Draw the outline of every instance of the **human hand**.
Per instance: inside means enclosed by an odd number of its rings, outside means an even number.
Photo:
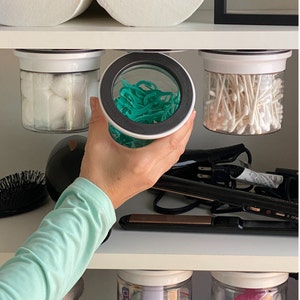
[[[85,178],[96,184],[99,188],[105,192],[112,202],[114,207],[117,208],[127,200],[137,194],[153,186],[158,179],[177,162],[180,156],[184,151],[191,134],[196,113],[194,111],[184,126],[171,135],[154,141],[149,145],[139,148],[128,148],[119,144],[113,140],[108,131],[108,124],[106,119],[102,112],[98,98],[92,96],[91,101],[92,116],[90,122],[87,142],[85,148],[85,153],[82,160],[80,176]]]

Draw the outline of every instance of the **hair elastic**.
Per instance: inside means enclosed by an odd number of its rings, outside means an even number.
[[[100,102],[104,112],[111,126],[117,130],[131,137],[146,140],[153,140],[171,134],[180,128],[186,121],[192,112],[195,100],[195,93],[193,84],[189,75],[186,71],[178,62],[166,55],[160,53],[132,52],[121,57],[112,63],[104,73],[100,85]],[[178,92],[176,93],[159,89],[156,83],[147,79],[147,73],[150,68],[163,73],[172,78],[178,87]],[[126,79],[122,81],[122,85],[118,97],[113,97],[113,89],[116,81],[125,71],[139,69],[139,71],[144,68],[145,78],[138,78],[136,82],[128,82]]]

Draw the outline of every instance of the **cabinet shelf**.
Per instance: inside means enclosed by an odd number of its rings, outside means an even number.
[[[18,27],[0,26],[0,48],[12,49],[21,48],[77,49],[75,48],[109,49],[228,49],[298,49],[298,26],[267,26],[245,25],[217,25],[213,24],[213,11],[199,9],[186,21],[176,26],[150,28],[144,27],[127,27],[122,25],[114,20],[102,11],[89,10],[81,16],[57,26],[51,27]]]
[[[89,9],[86,13],[61,25],[53,27],[18,27],[0,26],[0,49],[11,49],[22,48],[41,49],[45,48],[52,49],[159,49],[187,50],[200,49],[298,49],[298,27],[291,26],[213,25],[213,11],[199,9],[186,21],[176,26],[170,27],[149,28],[127,27],[121,25],[106,14],[101,10],[96,11]],[[276,272],[298,272],[298,237],[241,235],[185,233],[145,232],[124,231],[116,224],[108,241],[103,244],[95,253],[89,266],[90,269],[183,269],[209,271],[218,270]],[[14,255],[15,251],[22,243],[38,226],[43,217],[55,204],[50,200],[48,204],[34,211],[22,215],[0,219],[0,265]],[[117,210],[117,218],[130,213],[151,213],[151,195],[143,193],[129,201]]]
[[[125,231],[116,223],[109,239],[96,251],[89,268],[124,269],[178,269],[211,271],[215,270],[248,271],[267,271],[298,272],[298,241],[297,237],[219,234],[160,232]],[[153,194],[145,192],[130,200],[117,210],[117,219],[124,215],[135,213],[153,213],[152,206]],[[164,205],[177,207],[183,204],[175,197],[169,197],[164,200]],[[207,214],[206,210],[199,208],[193,210],[190,214],[202,215]],[[246,214],[242,217],[257,218],[257,216]]]
[[[273,272],[298,272],[298,237],[243,235],[184,233],[150,232],[124,231],[116,222],[109,239],[95,252],[88,269],[180,269],[210,271],[217,270]],[[8,218],[0,219],[0,234],[1,238],[0,249],[0,264],[14,255],[15,250],[38,225],[45,214],[54,207],[52,201],[46,205],[34,211],[21,215]],[[151,203],[153,195],[148,192],[144,192],[126,203],[117,210],[117,219],[124,215],[134,213],[151,213]],[[206,212],[198,209],[192,213],[201,214]]]

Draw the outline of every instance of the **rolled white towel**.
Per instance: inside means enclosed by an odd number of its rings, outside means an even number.
[[[122,24],[128,26],[147,26],[151,27],[164,26],[170,26],[179,24],[188,18],[199,8],[203,1],[204,0],[190,0],[186,1],[182,0],[141,0],[96,0],[113,18]]]
[[[0,24],[12,26],[54,26],[65,22],[77,16],[86,10],[93,0],[69,0],[65,1],[57,0],[40,0],[36,1],[28,0],[0,0]]]

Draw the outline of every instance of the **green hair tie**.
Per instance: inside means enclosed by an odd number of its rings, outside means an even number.
[[[175,113],[179,106],[181,96],[179,91],[175,94],[169,91],[162,91],[152,82],[144,80],[139,81],[135,84],[131,84],[125,80],[122,80],[122,86],[119,92],[119,96],[114,99],[114,102],[118,110],[127,118],[138,123],[147,124],[152,124],[165,121]],[[150,143],[152,141],[146,140],[142,140],[130,137],[120,132],[116,129],[110,126],[109,130],[114,139],[121,144],[131,148],[135,148],[144,146]]]

